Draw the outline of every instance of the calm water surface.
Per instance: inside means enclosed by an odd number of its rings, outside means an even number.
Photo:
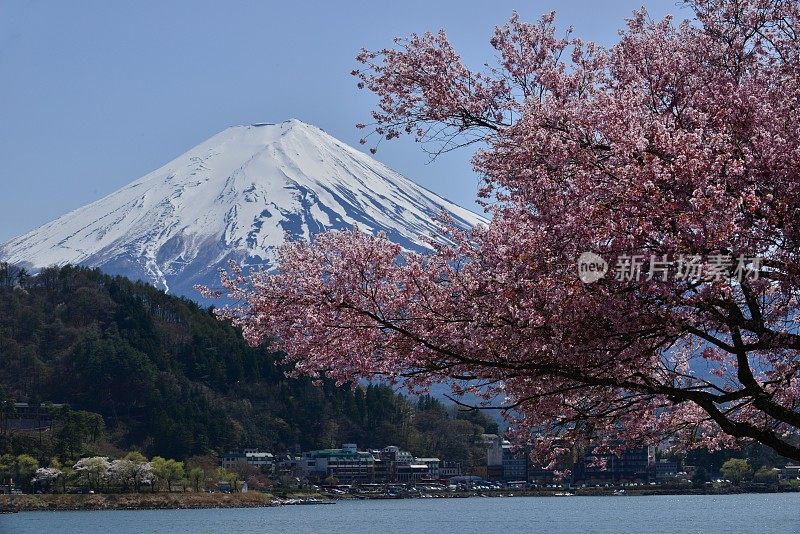
[[[191,533],[225,534],[262,532],[375,534],[392,533],[439,533],[584,532],[667,533],[691,532],[704,533],[800,533],[800,493],[759,495],[704,496],[497,498],[383,500],[373,501],[341,501],[334,505],[238,509],[56,512],[26,512],[0,516],[0,534],[54,533],[61,534],[152,533],[156,534]]]

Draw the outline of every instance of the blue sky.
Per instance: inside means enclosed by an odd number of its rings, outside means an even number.
[[[280,121],[294,117],[319,126],[345,142],[358,147],[357,122],[367,122],[375,98],[357,89],[350,72],[356,65],[353,58],[361,47],[378,48],[390,45],[392,37],[445,28],[468,65],[477,66],[493,58],[488,42],[493,26],[504,22],[516,8],[525,20],[536,20],[541,13],[556,9],[560,26],[572,25],[579,36],[606,44],[613,43],[625,18],[643,3],[654,17],[680,12],[672,1],[615,0],[604,4],[591,0],[460,2],[451,1],[337,2],[77,1],[0,0],[0,243],[103,196],[163,164],[229,125]],[[470,169],[468,150],[447,154],[432,162],[411,139],[384,143],[375,157],[430,189],[472,209],[478,178]]]

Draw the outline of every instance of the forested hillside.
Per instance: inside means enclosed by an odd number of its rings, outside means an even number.
[[[307,379],[287,379],[269,347],[249,348],[238,330],[217,320],[209,311],[186,299],[173,297],[148,285],[78,267],[48,268],[33,277],[13,267],[0,264],[0,387],[5,400],[64,403],[77,410],[101,414],[105,427],[102,439],[108,446],[177,458],[242,446],[260,447],[275,451],[329,447],[349,440],[367,448],[394,443],[422,454],[439,454],[468,462],[475,461],[474,438],[484,430],[494,430],[495,424],[477,412],[456,413],[428,397],[414,403],[383,386],[337,388],[329,381],[317,388]],[[4,434],[1,453],[22,446]],[[39,451],[43,455],[58,451]]]

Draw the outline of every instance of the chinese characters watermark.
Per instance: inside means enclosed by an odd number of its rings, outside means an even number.
[[[683,281],[692,283],[711,282],[734,279],[739,282],[758,279],[763,261],[760,257],[735,256],[726,254],[710,254],[705,256],[694,254],[680,254],[671,258],[666,255],[619,255],[611,268],[606,260],[597,254],[590,252],[583,252],[578,259],[578,275],[581,281],[588,284],[595,282],[611,273],[616,281],[631,281],[636,282],[644,280]]]

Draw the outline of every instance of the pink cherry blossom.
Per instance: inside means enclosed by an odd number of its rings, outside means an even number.
[[[368,379],[398,380],[413,390],[448,381],[456,394],[467,392],[506,403],[516,441],[532,443],[536,457],[552,461],[572,443],[588,439],[608,448],[670,440],[678,446],[730,447],[742,439],[759,441],[787,457],[800,461],[800,333],[798,329],[800,280],[800,3],[782,0],[695,0],[693,21],[650,20],[645,10],[633,14],[615,46],[605,48],[556,31],[553,13],[530,25],[515,15],[490,38],[496,63],[474,70],[465,66],[444,33],[413,35],[384,50],[359,53],[358,85],[378,95],[371,140],[385,140],[409,133],[435,152],[472,144],[473,163],[482,180],[479,196],[492,217],[488,226],[460,232],[444,221],[429,256],[406,252],[386,238],[353,231],[324,234],[314,243],[289,243],[282,248],[278,274],[244,273],[234,264],[223,285],[243,305],[219,312],[239,325],[253,345],[275,339],[298,374],[331,377],[341,382]],[[716,280],[661,279],[617,280],[612,275],[586,285],[577,276],[576,258],[587,250],[610,260],[624,256],[728,255],[763,258],[755,280],[723,276]]]

